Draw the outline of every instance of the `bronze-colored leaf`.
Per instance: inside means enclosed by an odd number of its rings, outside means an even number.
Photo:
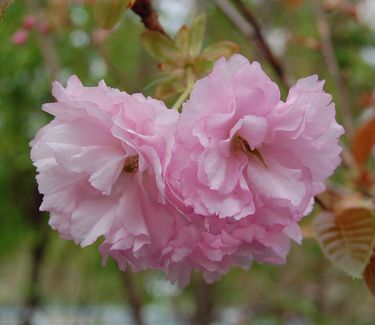
[[[375,116],[373,118],[365,122],[356,132],[353,139],[352,144],[352,152],[354,157],[359,165],[361,165],[365,163],[369,157],[371,153],[372,149],[375,144]]]
[[[359,197],[353,197],[344,199],[336,205],[334,212],[323,212],[316,216],[313,222],[313,226],[316,234],[316,237],[328,259],[334,264],[349,274],[354,277],[361,277],[362,274],[369,260],[373,250],[375,241],[375,223],[374,208],[371,202]]]
[[[369,289],[374,296],[375,296],[375,252],[374,252],[363,273],[363,276],[366,284]]]

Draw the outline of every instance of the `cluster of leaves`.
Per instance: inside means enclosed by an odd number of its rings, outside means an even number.
[[[142,39],[143,45],[147,52],[157,61],[160,72],[158,78],[153,82],[151,86],[156,85],[155,96],[162,100],[168,100],[190,88],[192,84],[198,79],[206,75],[211,69],[213,64],[218,58],[223,57],[227,58],[239,51],[239,46],[233,42],[227,41],[223,41],[203,48],[203,44],[206,26],[206,16],[202,14],[194,19],[190,27],[183,25],[178,32],[174,40],[163,34],[152,31],[145,31],[142,35]]]

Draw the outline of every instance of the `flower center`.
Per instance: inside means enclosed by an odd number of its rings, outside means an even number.
[[[239,150],[247,154],[252,152],[252,151],[247,141],[240,136],[239,135],[235,135],[232,140],[232,144],[235,150]]]
[[[129,156],[125,161],[123,170],[125,171],[123,172],[130,173],[137,172],[138,170],[138,166],[139,156],[137,155],[133,155],[135,156]]]
[[[232,143],[233,147],[236,151],[240,151],[246,154],[246,155],[249,159],[251,156],[255,156],[266,168],[268,168],[263,157],[259,151],[260,150],[256,149],[252,150],[250,146],[246,140],[240,136],[239,135],[235,135],[232,140]]]

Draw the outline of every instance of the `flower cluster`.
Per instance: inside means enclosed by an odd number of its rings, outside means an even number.
[[[41,209],[50,213],[50,225],[64,237],[84,246],[92,244],[101,236],[105,237],[99,249],[105,259],[111,255],[123,270],[129,264],[133,270],[158,269],[165,271],[170,280],[184,286],[189,284],[191,270],[201,270],[208,282],[214,281],[227,272],[234,264],[247,269],[252,261],[277,264],[284,263],[292,240],[300,242],[302,238],[297,222],[312,209],[313,197],[324,190],[324,180],[331,175],[340,162],[340,147],[337,142],[344,129],[335,122],[335,110],[331,96],[323,91],[323,82],[314,76],[299,80],[290,90],[285,102],[281,100],[279,88],[262,70],[258,63],[251,63],[241,55],[235,55],[227,61],[223,58],[218,61],[209,75],[197,82],[181,113],[167,109],[164,103],[138,94],[131,95],[109,88],[102,82],[96,87],[84,87],[77,77],[71,77],[66,88],[55,82],[52,91],[58,102],[43,105],[43,109],[54,116],[53,121],[39,131],[32,143],[31,157],[38,172],[37,179],[40,191],[44,196]]]

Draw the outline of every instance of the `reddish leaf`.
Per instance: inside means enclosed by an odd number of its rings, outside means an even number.
[[[371,258],[364,271],[363,276],[366,284],[369,289],[374,296],[375,296],[375,255],[374,252]]]
[[[373,251],[375,242],[375,221],[374,210],[372,202],[357,196],[345,198],[336,204],[334,212],[323,212],[316,216],[313,222],[313,226],[316,234],[316,237],[328,259],[335,265],[354,277],[361,277]]]
[[[361,165],[365,163],[369,157],[371,153],[373,147],[375,143],[375,116],[373,118],[365,122],[356,132],[353,139],[352,148],[352,152],[354,157],[359,165]]]

